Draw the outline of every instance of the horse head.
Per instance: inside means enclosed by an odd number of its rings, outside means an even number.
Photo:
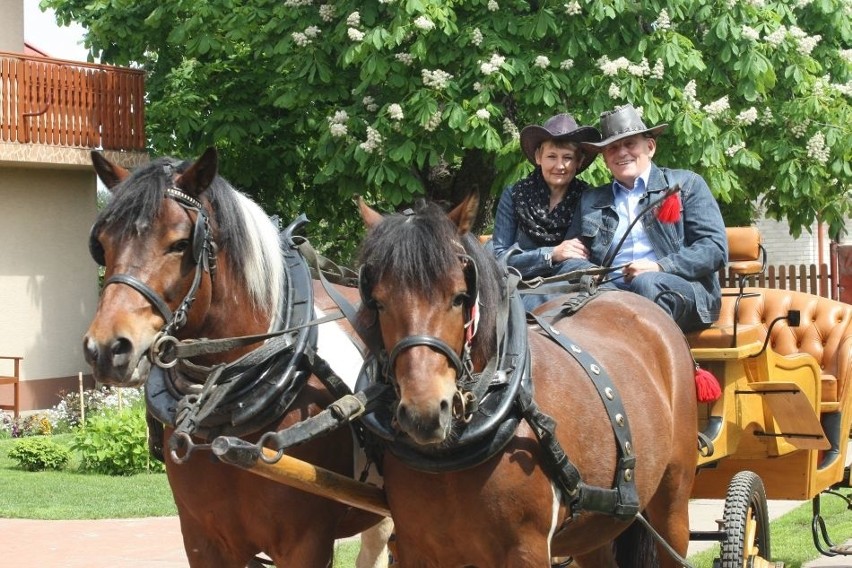
[[[247,229],[239,214],[241,199],[230,195],[238,193],[217,175],[217,152],[211,147],[193,164],[169,158],[159,158],[131,173],[96,152],[92,153],[93,165],[99,177],[112,193],[112,197],[95,222],[90,237],[90,249],[95,260],[104,267],[104,283],[96,314],[83,340],[84,355],[97,381],[120,386],[136,386],[145,381],[151,366],[152,350],[162,337],[214,337],[229,318],[216,298],[234,273],[233,267],[250,262],[236,259],[227,249],[240,241]],[[266,331],[270,320],[269,309],[258,309],[256,301],[232,294],[230,298],[241,315],[230,314],[233,320],[247,319],[242,329]],[[272,228],[271,246],[277,248],[277,232]],[[260,210],[243,195],[242,200]]]
[[[394,417],[399,429],[420,445],[438,445],[451,439],[454,424],[464,417],[465,398],[459,386],[462,380],[484,364],[493,348],[489,331],[477,337],[477,326],[484,330],[493,327],[493,314],[480,311],[498,293],[492,273],[497,267],[469,232],[480,200],[473,192],[447,215],[434,204],[423,205],[418,210],[384,217],[359,200],[361,215],[369,230],[361,250],[362,311],[376,312],[384,354],[384,371],[399,395]]]

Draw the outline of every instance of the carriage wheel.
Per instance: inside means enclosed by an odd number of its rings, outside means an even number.
[[[742,471],[735,475],[728,488],[724,508],[724,526],[728,536],[721,542],[721,560],[714,564],[722,568],[746,568],[775,565],[767,562],[770,557],[770,537],[767,505],[764,486],[759,476],[751,471]]]

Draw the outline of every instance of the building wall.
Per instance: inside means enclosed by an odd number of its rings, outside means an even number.
[[[78,372],[88,373],[88,366],[82,358],[81,339],[96,308],[98,296],[98,269],[89,257],[87,245],[88,231],[96,214],[96,181],[91,169],[60,169],[31,164],[14,166],[0,163],[0,231],[0,264],[0,355],[23,355],[21,377],[28,385],[22,388],[22,408],[42,408],[58,401],[42,401],[34,382],[69,377],[76,379]],[[11,387],[4,387],[0,393],[0,400],[11,402]],[[11,369],[0,368],[0,373],[7,374]]]
[[[24,11],[23,0],[0,0],[0,51],[19,53],[24,52]]]

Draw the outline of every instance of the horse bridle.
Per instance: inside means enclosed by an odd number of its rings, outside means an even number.
[[[478,323],[478,270],[474,259],[466,254],[459,254],[459,259],[462,264],[466,279],[469,298],[466,302],[465,325],[465,342],[460,355],[442,339],[429,335],[412,335],[405,337],[396,343],[389,353],[382,350],[378,355],[381,362],[382,376],[397,389],[394,371],[396,360],[403,351],[416,346],[426,346],[444,355],[455,369],[457,386],[461,379],[472,377],[474,371],[471,355],[471,345]],[[472,393],[458,388],[454,396],[453,417],[468,421],[471,417],[470,406]],[[362,304],[373,310],[376,310],[376,303],[372,296],[372,288],[363,265],[359,273],[358,286],[361,297]]]
[[[193,210],[196,214],[191,245],[192,258],[196,268],[191,286],[176,310],[172,311],[162,297],[143,281],[129,274],[116,274],[109,277],[103,284],[103,289],[112,284],[124,284],[134,289],[147,299],[156,310],[163,316],[165,323],[161,329],[149,352],[152,362],[164,368],[175,366],[177,359],[163,361],[162,354],[167,351],[168,345],[178,343],[173,334],[186,324],[188,313],[195,299],[204,272],[209,272],[211,279],[215,278],[216,266],[216,246],[213,240],[208,216],[200,201],[173,186],[164,190],[164,197],[173,199],[188,213]],[[90,233],[89,248],[92,258],[101,266],[105,265],[104,249],[97,238],[99,224],[95,224]]]

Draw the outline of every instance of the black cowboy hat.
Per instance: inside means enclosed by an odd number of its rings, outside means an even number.
[[[615,141],[638,134],[643,134],[655,138],[669,125],[665,123],[649,128],[645,126],[638,112],[632,105],[628,104],[600,114],[600,123],[602,135],[604,139],[598,142],[583,142],[584,147],[591,150],[599,151]]]
[[[549,118],[543,125],[529,125],[523,128],[520,134],[520,143],[524,154],[531,163],[535,164],[535,153],[538,147],[546,140],[555,140],[575,142],[579,144],[586,142],[597,141],[601,140],[601,134],[596,128],[589,126],[578,126],[574,118],[570,114],[562,113]],[[584,159],[578,168],[576,173],[578,174],[587,168],[594,160],[597,155],[584,151]]]

